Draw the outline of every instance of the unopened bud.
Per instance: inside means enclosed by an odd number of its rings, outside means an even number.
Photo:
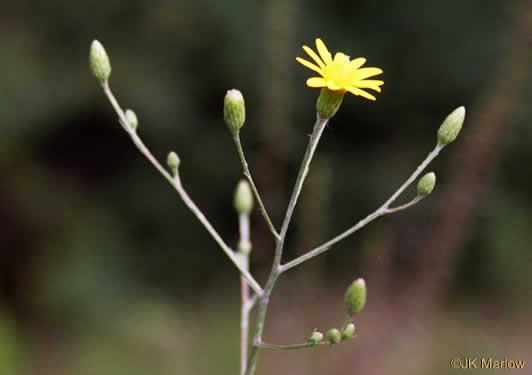
[[[322,333],[318,331],[313,331],[308,340],[308,342],[315,344],[319,343],[323,340],[323,336],[324,337]]]
[[[319,115],[323,119],[327,119],[333,117],[339,109],[344,97],[344,93],[337,91],[330,90],[326,87],[321,89],[321,91],[316,103],[316,109]]]
[[[465,108],[466,107],[462,106],[457,108],[452,112],[448,115],[441,125],[437,133],[438,143],[444,146],[447,145],[455,140],[461,130],[465,117]]]
[[[345,295],[344,299],[344,303],[345,309],[348,315],[352,316],[362,311],[366,303],[366,294],[367,294],[365,281],[361,277],[352,283],[348,288]]]
[[[138,119],[134,111],[130,109],[127,109],[125,112],[125,116],[127,120],[130,127],[134,130],[136,130],[138,126]]]
[[[350,339],[354,336],[355,330],[355,326],[353,323],[349,323],[342,331],[342,339]]]
[[[330,329],[327,334],[328,340],[333,344],[337,344],[341,341],[342,337],[342,336],[339,330],[335,328],[331,329]]]
[[[91,45],[90,52],[90,66],[94,75],[101,81],[106,81],[109,79],[111,72],[111,66],[109,58],[102,44],[98,40],[94,40]]]
[[[243,179],[239,181],[239,182],[235,190],[234,199],[234,207],[238,214],[249,215],[253,208],[254,203],[253,194],[249,185],[248,181]]]
[[[241,92],[237,89],[227,90],[224,100],[224,120],[228,128],[233,135],[236,135],[244,124],[245,120],[245,105],[243,96]]]
[[[433,190],[436,182],[436,177],[434,173],[430,171],[430,173],[425,174],[419,181],[417,185],[417,191],[419,196],[426,196],[430,194]]]
[[[172,172],[172,173],[174,176],[178,174],[177,173],[180,163],[180,159],[178,155],[174,152],[173,151],[169,153],[167,157],[167,164]]]

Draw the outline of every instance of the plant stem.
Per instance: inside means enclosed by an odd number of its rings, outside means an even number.
[[[286,345],[279,345],[264,343],[257,344],[257,346],[261,349],[272,350],[277,351],[296,350],[309,348],[318,347],[329,346],[330,344],[326,342],[317,343],[313,343],[309,342],[309,343],[296,344]]]
[[[259,302],[255,332],[253,341],[249,356],[245,375],[254,375],[258,352],[262,339],[265,319],[271,293],[273,288],[280,273],[280,266],[284,244],[290,221],[305,179],[308,173],[309,167],[322,134],[329,119],[323,119],[318,116],[315,124],[304,156],[300,168],[296,181],[288,206],[282,226],[279,240],[276,245],[272,269],[264,289],[264,294],[260,297]]]
[[[102,86],[105,94],[119,117],[120,122],[125,131],[129,134],[133,142],[138,149],[173,187],[178,193],[185,204],[192,212],[213,238],[249,283],[250,287],[260,296],[264,292],[260,286],[249,272],[241,266],[232,249],[226,244],[201,211],[195,204],[183,187],[178,174],[173,177],[160,164],[145,145],[135,131],[130,127],[123,111],[110,89],[108,81],[103,81]]]
[[[420,199],[416,198],[407,204],[391,209],[389,207],[397,198],[421,173],[432,160],[437,156],[444,146],[438,143],[401,187],[378,209],[361,220],[355,225],[342,233],[314,249],[287,263],[281,266],[280,267],[280,273],[284,272],[312,258],[325,252],[330,249],[330,247],[351,235],[375,219],[383,215],[399,211],[407,208],[417,203]]]
[[[247,178],[251,186],[252,190],[259,205],[261,213],[265,220],[271,232],[275,238],[276,242],[279,241],[280,237],[267,212],[255,184],[250,172],[247,161],[244,154],[240,139],[239,132],[233,137],[237,150],[244,172],[245,177]]]
[[[241,330],[241,374],[244,374],[246,369],[248,344],[249,338],[249,318],[250,306],[248,282],[241,274],[240,278],[241,284],[241,322],[240,326]],[[239,214],[239,233],[240,237],[239,244],[239,251],[237,254],[241,256],[242,266],[247,270],[249,270],[249,251],[251,250],[250,233],[250,226],[249,215],[243,214]]]

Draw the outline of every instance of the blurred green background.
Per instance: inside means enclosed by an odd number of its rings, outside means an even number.
[[[1,225],[0,374],[47,375],[238,374],[239,284],[237,272],[169,186],[133,147],[87,66],[90,41],[100,39],[108,51],[113,67],[111,86],[123,106],[135,109],[140,119],[139,133],[161,161],[170,149],[180,153],[183,184],[230,245],[236,245],[237,218],[232,208],[232,192],[242,173],[238,158],[222,119],[223,96],[230,87],[242,90],[247,102],[247,122],[241,134],[256,181],[274,222],[279,226],[314,119],[314,104],[319,91],[304,86],[312,73],[295,62],[295,56],[304,56],[301,46],[321,37],[331,50],[368,58],[368,66],[382,67],[385,86],[375,103],[349,95],[325,132],[298,206],[284,257],[287,261],[342,231],[383,203],[433,147],[438,125],[453,108],[464,104],[468,112],[461,136],[429,167],[439,178],[433,195],[408,211],[384,217],[325,254],[284,275],[275,289],[266,325],[265,340],[277,343],[303,342],[314,327],[324,331],[343,322],[342,297],[349,282],[361,276],[367,279],[369,295],[367,308],[356,320],[359,339],[333,348],[296,352],[263,352],[257,374],[448,374],[452,357],[480,357],[529,361],[520,373],[532,373],[532,196],[532,83],[532,4],[529,0],[239,1],[36,1],[3,2],[1,15],[0,144],[0,217]],[[272,262],[273,241],[258,211],[252,216],[252,271],[263,284]],[[405,202],[415,192],[411,189],[402,198]]]

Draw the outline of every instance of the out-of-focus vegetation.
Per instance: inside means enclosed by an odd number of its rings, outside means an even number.
[[[448,373],[451,358],[471,356],[532,360],[532,294],[532,171],[531,53],[532,5],[528,0],[496,1],[300,1],[296,0],[250,1],[36,1],[24,0],[2,4],[0,38],[2,48],[0,90],[0,164],[1,276],[3,281],[0,305],[0,374],[46,375],[95,374],[236,374],[238,370],[238,279],[236,271],[169,187],[128,141],[88,67],[88,48],[93,39],[102,40],[114,65],[110,83],[122,104],[137,111],[141,136],[162,161],[169,150],[180,152],[183,183],[223,236],[233,245],[237,238],[236,214],[232,210],[232,192],[241,174],[236,152],[221,118],[224,91],[237,87],[246,97],[247,121],[241,133],[255,179],[275,223],[280,223],[314,117],[314,105],[318,92],[303,85],[310,73],[295,62],[303,44],[312,45],[315,37],[323,37],[330,49],[368,58],[369,65],[383,68],[384,90],[375,103],[349,96],[327,129],[298,207],[286,254],[287,259],[328,239],[377,207],[397,188],[434,144],[437,126],[453,108],[464,104],[469,112],[461,135],[432,165],[439,179],[432,196],[407,212],[382,219],[321,257],[282,277],[274,295],[265,334],[269,341],[287,343],[304,341],[313,328],[327,329],[342,320],[342,293],[354,277],[363,276],[368,282],[368,308],[357,320],[358,340],[337,348],[297,353],[264,353],[259,360],[259,374]],[[273,243],[258,212],[252,217],[252,269],[262,283],[271,265]]]

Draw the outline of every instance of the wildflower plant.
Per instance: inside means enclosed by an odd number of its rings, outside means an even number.
[[[231,248],[222,238],[190,197],[183,185],[180,173],[180,157],[173,151],[169,152],[167,159],[167,168],[160,164],[143,142],[138,133],[139,120],[132,109],[123,110],[112,93],[109,84],[111,72],[110,60],[102,44],[96,40],[91,44],[89,61],[93,73],[100,82],[104,92],[118,116],[119,123],[138,149],[170,184],[240,273],[241,285],[241,375],[254,375],[258,356],[260,350],[295,350],[335,345],[356,338],[353,320],[364,308],[367,294],[366,283],[362,278],[356,279],[347,289],[344,299],[346,318],[340,328],[330,328],[325,335],[317,330],[307,334],[307,340],[299,343],[282,345],[264,342],[263,333],[271,294],[281,274],[331,249],[334,245],[350,236],[379,217],[409,208],[428,196],[434,189],[436,177],[432,171],[418,180],[417,193],[408,203],[392,206],[396,200],[421,174],[442,149],[455,140],[461,129],[465,116],[465,107],[459,107],[449,114],[437,131],[436,145],[405,182],[377,209],[340,234],[287,263],[281,263],[287,231],[313,157],[326,125],[338,110],[346,92],[373,101],[377,98],[366,90],[381,93],[382,80],[367,79],[384,73],[380,68],[363,67],[367,59],[359,57],[352,60],[342,52],[337,52],[333,57],[321,39],[316,39],[317,53],[307,46],[302,48],[314,62],[297,57],[299,63],[320,75],[307,79],[307,86],[321,89],[316,104],[316,119],[307,148],[302,160],[290,200],[280,230],[273,224],[263,203],[247,162],[240,139],[240,132],[245,122],[245,104],[243,94],[237,89],[229,90],[224,98],[223,119],[234,141],[242,166],[244,178],[237,184],[233,200],[238,219],[239,240],[236,249]],[[252,248],[250,236],[250,214],[254,207],[255,201],[274,239],[275,245],[272,268],[264,287],[258,283],[249,271],[249,259]],[[253,340],[249,340],[249,314],[254,307],[258,310],[254,323]]]

